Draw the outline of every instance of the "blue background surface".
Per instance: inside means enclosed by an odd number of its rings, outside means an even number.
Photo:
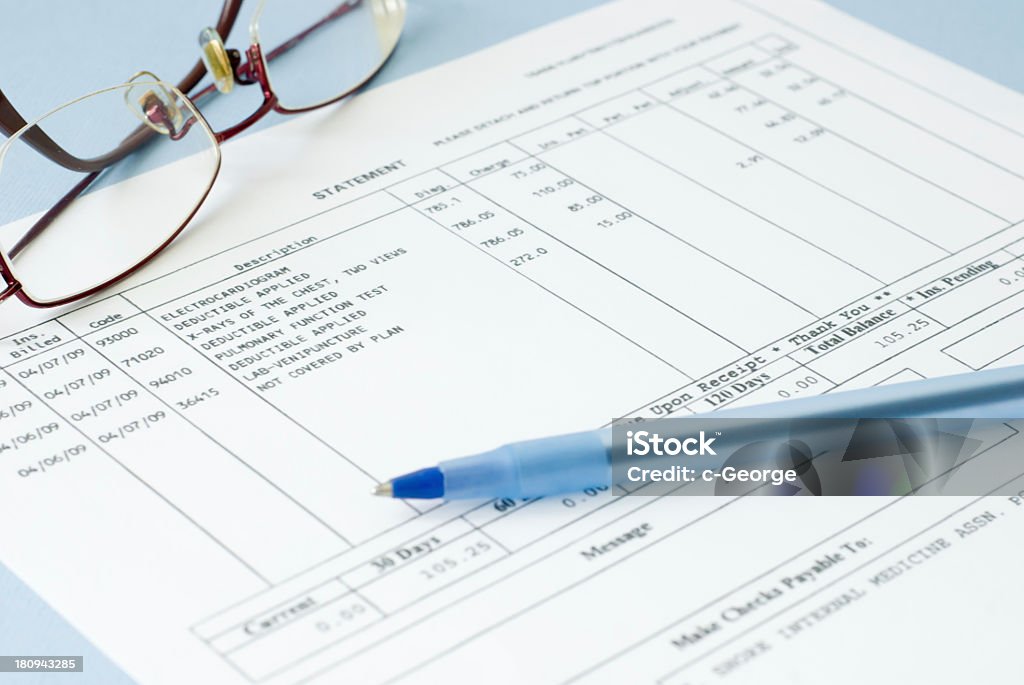
[[[124,81],[139,68],[147,68],[169,79],[183,72],[197,54],[195,37],[201,27],[212,22],[211,2],[176,3],[173,12],[160,12],[159,22],[152,19],[156,3],[134,0],[33,0],[8,9],[0,33],[0,86],[29,118],[83,93]],[[837,8],[1019,91],[1024,91],[1024,1],[1008,0],[828,0]],[[559,18],[603,3],[599,0],[410,0],[409,20],[399,50],[375,83],[382,84],[464,55]],[[133,682],[8,570],[0,564],[0,654],[47,655],[85,655],[85,674],[0,674],[0,682],[27,685],[59,683],[119,685]],[[228,98],[219,98],[204,110],[215,129],[252,111],[257,93],[243,94],[245,88]],[[250,2],[228,42],[231,47],[243,47]],[[258,125],[256,130],[281,122],[281,117],[273,114]],[[44,26],[50,27],[45,39],[41,38]],[[18,525],[7,520],[0,525]]]

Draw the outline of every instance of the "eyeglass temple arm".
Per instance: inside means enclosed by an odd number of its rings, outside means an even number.
[[[32,241],[40,234],[66,209],[69,204],[86,190],[102,173],[102,169],[93,171],[83,178],[32,226],[15,244],[8,252],[8,256],[13,259]]]
[[[88,159],[79,158],[68,152],[37,126],[33,126],[22,134],[21,139],[54,162],[72,171],[83,172],[99,171],[119,161],[136,149],[148,138],[147,132],[152,133],[148,128],[142,126],[124,139],[117,148],[104,155]],[[20,121],[21,117],[13,108],[9,100],[0,92],[0,120],[13,121]],[[25,121],[21,126],[28,125]]]
[[[66,209],[69,204],[100,176],[102,169],[90,173],[82,179],[49,210],[27,231],[8,252],[8,257],[13,260],[18,254],[40,234],[51,225],[55,218]],[[22,285],[15,280],[10,283],[0,294],[0,302],[4,301],[22,289]]]
[[[102,174],[106,167],[104,167],[90,172],[84,177],[53,206],[22,236],[8,252],[9,257],[14,258],[47,228],[51,225],[54,220]],[[125,139],[119,147],[123,147],[129,143],[133,144],[136,148],[150,137],[158,134],[149,127],[142,125]],[[195,117],[190,117],[179,132],[171,137],[176,140],[187,132],[195,122]],[[131,143],[137,139],[138,143]]]

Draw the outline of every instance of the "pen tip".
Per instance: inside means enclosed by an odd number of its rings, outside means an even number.
[[[381,483],[376,486],[373,491],[373,494],[377,496],[388,497],[393,497],[393,491],[392,482],[388,481],[388,482]]]

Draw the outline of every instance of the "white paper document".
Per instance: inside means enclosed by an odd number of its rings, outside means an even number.
[[[227,145],[220,181],[188,231],[152,265],[112,290],[69,308],[41,312],[8,302],[0,312],[0,559],[121,667],[142,683],[603,682],[1007,682],[1024,601],[1019,590],[1024,503],[1009,497],[889,499],[618,497],[594,490],[531,502],[405,503],[370,497],[372,486],[402,472],[511,441],[601,426],[616,417],[678,415],[1024,362],[1024,98],[811,0],[640,0],[614,3]]]

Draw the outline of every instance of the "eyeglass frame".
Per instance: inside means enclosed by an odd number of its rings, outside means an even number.
[[[250,43],[245,52],[245,62],[237,49],[226,49],[236,83],[240,85],[260,85],[264,101],[255,111],[240,122],[213,134],[216,148],[252,126],[272,111],[285,115],[304,113],[334,104],[349,97],[370,82],[394,54],[401,32],[375,67],[360,81],[337,96],[307,107],[291,108],[281,105],[267,72],[267,62],[289,50],[327,21],[340,17],[368,0],[341,0],[340,5],[323,19],[264,55],[255,27],[264,6],[264,0],[258,6],[250,25]],[[156,133],[144,124],[131,133],[111,152],[85,161],[66,151],[34,124],[27,122],[0,89],[0,132],[11,138],[20,133],[20,139],[54,162],[70,170],[88,174],[39,219],[9,252],[12,258],[44,229],[106,169],[133,153]],[[118,275],[80,293],[51,301],[38,301],[29,295],[15,275],[6,250],[0,250],[0,287],[0,304],[13,296],[32,308],[54,308],[85,299],[131,276],[146,266],[175,240],[189,224],[208,197],[218,177],[221,165],[220,154],[206,189],[192,210],[163,242],[136,264]],[[201,59],[175,88],[201,118],[197,101],[218,91],[212,83],[193,95],[189,95],[208,71]],[[220,37],[227,36],[236,23],[243,0],[225,0],[215,28]]]

